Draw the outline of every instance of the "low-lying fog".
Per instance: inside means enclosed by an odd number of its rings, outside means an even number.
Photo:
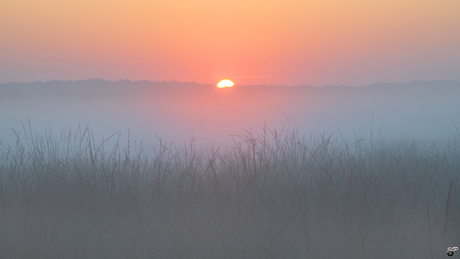
[[[196,145],[213,146],[225,148],[233,143],[231,135],[237,135],[249,130],[256,134],[261,133],[265,124],[269,129],[281,131],[284,127],[297,128],[301,135],[319,134],[323,133],[352,141],[357,137],[370,138],[372,130],[373,138],[382,137],[388,138],[404,135],[422,140],[442,142],[454,134],[459,134],[455,126],[460,126],[460,83],[442,81],[399,84],[377,84],[365,87],[329,86],[318,88],[307,86],[292,87],[282,86],[236,86],[230,89],[218,89],[213,85],[174,82],[125,81],[86,80],[82,81],[61,81],[0,84],[0,137],[3,143],[8,143],[16,139],[11,128],[22,132],[22,122],[28,127],[29,118],[33,131],[42,133],[47,126],[58,136],[62,128],[88,127],[99,140],[121,131],[121,139],[125,144],[129,129],[131,140],[142,140],[147,152],[158,143],[157,135],[165,143],[173,142],[178,146],[189,143],[193,136]]]

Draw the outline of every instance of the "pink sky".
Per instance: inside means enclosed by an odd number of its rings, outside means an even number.
[[[170,0],[166,1],[126,0],[113,1],[97,0],[64,1],[59,0],[8,0],[1,3],[0,14],[0,83],[58,80],[75,80],[91,78],[166,81],[172,80],[214,84],[222,78],[231,78],[237,84],[328,85],[353,85],[360,86],[380,82],[404,82],[416,80],[460,80],[460,1],[454,0],[413,1],[409,0],[286,0],[282,1],[266,0],[233,0],[229,1],[207,0]]]

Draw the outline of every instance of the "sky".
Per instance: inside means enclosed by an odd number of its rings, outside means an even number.
[[[460,0],[285,0],[281,1],[267,0],[195,0],[191,1],[179,0],[156,1],[138,0],[81,0],[77,1],[49,0],[1,0],[0,17],[0,83],[99,78],[110,80],[138,80],[216,83],[221,79],[228,78],[239,84],[314,85],[343,85],[362,86],[381,82],[398,83],[419,80],[460,80]]]

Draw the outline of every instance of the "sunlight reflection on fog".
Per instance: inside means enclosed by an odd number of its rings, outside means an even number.
[[[0,106],[2,120],[0,130],[3,143],[15,140],[12,128],[21,132],[23,123],[27,124],[29,117],[34,132],[44,132],[45,126],[49,127],[58,135],[61,128],[89,127],[96,139],[106,138],[120,131],[122,144],[126,144],[129,130],[132,143],[141,141],[149,153],[161,138],[164,144],[172,142],[177,146],[188,145],[193,137],[195,145],[208,147],[212,145],[223,149],[232,145],[234,138],[230,136],[240,134],[247,130],[255,134],[262,133],[264,125],[273,130],[281,131],[283,127],[296,128],[303,135],[326,133],[351,141],[358,137],[370,138],[371,130],[374,138],[400,136],[405,134],[424,140],[446,140],[449,135],[456,133],[455,123],[460,127],[460,105],[454,96],[460,96],[460,84],[455,82],[417,82],[409,84],[391,85],[375,85],[363,88],[337,87],[314,88],[310,87],[240,86],[220,92],[215,86],[190,83],[164,82],[132,82],[128,81],[112,82],[101,80],[89,80],[74,82],[62,82],[56,81],[45,83],[19,84],[9,84],[0,86],[2,92]]]

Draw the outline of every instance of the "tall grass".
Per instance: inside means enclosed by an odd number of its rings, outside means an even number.
[[[404,137],[392,139],[358,139],[352,143],[324,134],[307,138],[295,130],[272,131],[265,127],[263,133],[257,135],[247,131],[234,137],[234,147],[223,151],[213,147],[199,149],[192,142],[182,147],[161,143],[152,156],[147,156],[142,146],[121,146],[119,140],[109,147],[106,140],[98,144],[88,129],[64,130],[57,134],[49,130],[42,136],[25,126],[14,143],[0,143],[0,258],[428,258],[442,258],[448,246],[460,245],[460,181],[460,149],[456,138],[452,138],[449,145],[441,148]]]

